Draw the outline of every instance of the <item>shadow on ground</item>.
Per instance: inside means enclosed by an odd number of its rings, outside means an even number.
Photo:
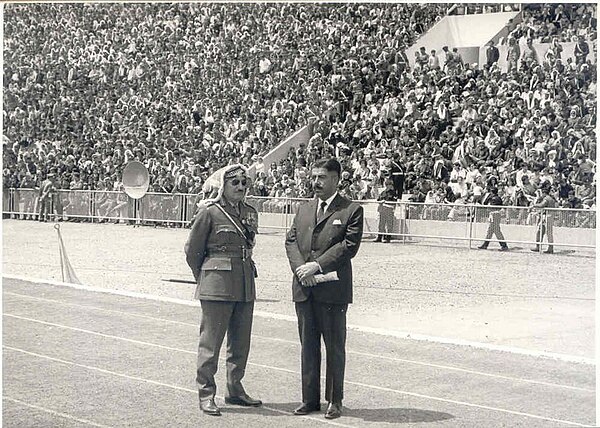
[[[393,424],[410,423],[421,423],[442,421],[446,420],[453,419],[454,415],[447,413],[428,410],[408,408],[382,408],[378,409],[372,408],[365,409],[349,408],[343,407],[342,417],[350,417],[364,420],[366,422],[380,422]],[[224,413],[258,413],[263,414],[270,411],[268,408],[280,410],[288,414],[271,412],[273,415],[288,416],[301,403],[264,403],[264,407],[255,408],[229,407],[222,408]],[[324,416],[326,407],[326,403],[322,403],[322,410],[317,412],[311,413],[312,416]]]
[[[433,422],[447,420],[455,417],[447,413],[428,410],[407,408],[383,408],[381,409],[344,409],[343,415],[362,419],[367,422],[381,422],[398,424],[399,423],[408,423]]]

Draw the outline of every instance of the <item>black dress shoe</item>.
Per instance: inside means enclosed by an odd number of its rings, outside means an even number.
[[[502,247],[497,251],[509,251],[509,248],[507,247]]]
[[[213,416],[221,416],[221,413],[219,408],[216,404],[213,398],[205,400],[200,400],[200,409],[206,414]]]
[[[293,414],[296,415],[306,415],[312,412],[316,411],[320,411],[321,409],[320,403],[315,404],[307,403],[302,403],[299,407],[294,410]]]
[[[480,246],[476,248],[482,250],[487,250],[487,247],[485,246]]]
[[[325,415],[326,420],[327,419],[333,419],[341,417],[342,409],[341,403],[336,403],[330,402]]]
[[[244,393],[244,394],[238,396],[232,397],[226,397],[224,401],[228,404],[244,406],[249,407],[258,407],[262,405],[262,401],[257,399],[253,399],[253,398]]]

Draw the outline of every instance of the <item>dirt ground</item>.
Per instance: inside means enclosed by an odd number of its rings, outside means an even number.
[[[348,324],[384,329],[392,332],[433,336],[590,358],[594,358],[595,257],[587,253],[544,255],[530,252],[526,249],[502,253],[495,251],[481,251],[427,244],[415,244],[363,242],[353,263],[355,275],[354,302],[348,314]],[[99,287],[140,292],[192,300],[194,285],[182,282],[193,280],[185,260],[183,246],[189,231],[185,229],[134,227],[122,224],[61,223],[61,232],[69,259],[81,283]],[[14,220],[3,220],[3,273],[58,281],[62,281],[57,233],[51,223]],[[291,274],[283,246],[284,234],[266,231],[258,236],[254,257],[259,271],[257,286],[258,299],[256,310],[294,316],[290,285]]]
[[[325,401],[320,411],[301,418],[292,414],[301,399],[300,347],[295,321],[255,315],[253,325],[251,350],[243,384],[247,391],[264,402],[261,408],[245,408],[224,404],[226,389],[225,352],[221,353],[217,375],[217,404],[223,408],[223,418],[213,418],[199,412],[195,379],[198,338],[198,307],[191,305],[130,297],[110,293],[88,292],[85,287],[77,288],[4,278],[2,291],[3,335],[3,427],[174,427],[258,427],[262,428],[338,426],[350,428],[425,427],[471,428],[478,427],[515,427],[540,428],[595,425],[595,366],[532,356],[425,341],[416,341],[352,330],[348,332],[346,369],[342,417],[333,422],[324,418]]]

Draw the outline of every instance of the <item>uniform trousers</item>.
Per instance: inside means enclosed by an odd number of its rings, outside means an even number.
[[[390,240],[392,236],[388,233],[392,233],[394,229],[394,208],[382,207],[379,216],[378,234],[384,238],[382,239]]]
[[[491,213],[491,222],[489,222],[485,240],[482,246],[487,248],[489,242],[493,235],[496,235],[497,238],[501,247],[506,247],[507,245],[503,234],[500,227],[500,213]]]
[[[197,383],[200,401],[214,398],[216,391],[216,385],[214,377],[216,372],[220,349],[227,332],[227,355],[226,359],[228,396],[236,397],[245,393],[241,381],[244,376],[249,354],[254,302],[233,302],[201,300],[202,313],[200,325],[197,368]]]
[[[325,397],[328,402],[341,403],[343,396],[343,386],[345,370],[346,317],[348,304],[331,304],[314,301],[312,294],[307,301],[296,302],[295,306],[298,319],[298,323],[301,346],[302,402],[310,404],[320,404],[321,335],[325,344],[326,352],[326,386]]]
[[[541,243],[545,235],[547,234],[548,244],[553,244],[553,226],[554,220],[552,214],[546,214],[544,217],[543,213],[538,226],[538,230],[536,234],[536,241]]]

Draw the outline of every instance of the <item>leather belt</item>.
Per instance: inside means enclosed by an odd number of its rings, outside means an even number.
[[[208,248],[205,253],[209,257],[214,256],[237,257],[242,258],[243,261],[252,256],[252,249],[248,249],[244,247],[234,247],[223,246],[219,247]]]

